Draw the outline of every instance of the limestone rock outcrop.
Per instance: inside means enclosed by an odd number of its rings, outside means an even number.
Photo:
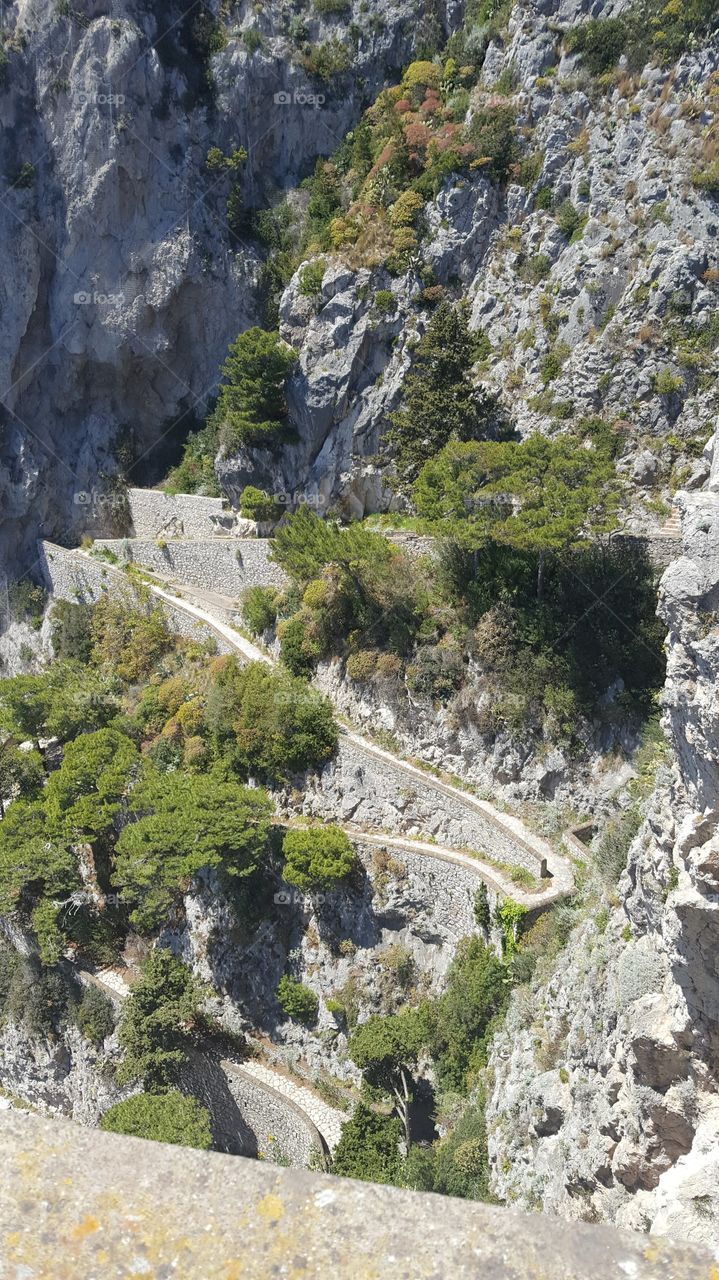
[[[555,971],[543,974],[513,1000],[506,1028],[496,1040],[491,1057],[490,1143],[495,1191],[504,1199],[568,1216],[609,1218],[619,1224],[718,1244],[717,1223],[719,1172],[719,1104],[716,1073],[719,1026],[719,753],[717,730],[717,679],[719,675],[719,484],[714,478],[706,491],[679,494],[685,554],[668,568],[661,582],[660,611],[667,624],[668,671],[663,696],[663,726],[671,748],[669,763],[663,767],[616,894],[574,931]]]

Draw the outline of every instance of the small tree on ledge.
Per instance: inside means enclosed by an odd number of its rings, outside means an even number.
[[[298,358],[296,352],[281,340],[277,332],[268,332],[256,326],[243,333],[231,344],[222,371],[225,382],[220,388],[217,405],[210,421],[217,428],[221,445],[230,449],[248,445],[270,448],[277,444],[286,428],[288,408],[285,391],[286,381]]]

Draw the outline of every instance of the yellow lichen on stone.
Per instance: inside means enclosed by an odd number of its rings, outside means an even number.
[[[284,1207],[279,1197],[269,1192],[259,1201],[256,1207],[257,1214],[265,1220],[270,1222],[279,1221],[284,1215]]]

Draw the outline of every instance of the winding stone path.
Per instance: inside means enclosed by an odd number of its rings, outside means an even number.
[[[398,757],[338,721],[339,731],[360,751],[401,771],[414,782],[435,793],[440,792],[478,812],[529,852],[539,868],[549,872],[543,891],[529,894],[500,869],[463,850],[398,835],[391,835],[350,826],[344,828],[349,836],[382,847],[392,847],[469,868],[485,883],[532,911],[572,892],[573,876],[570,862],[554,851],[548,843],[530,831],[520,819],[497,810],[494,806]],[[234,601],[222,593],[173,583],[170,591],[147,575],[146,583],[153,596],[200,623],[245,661],[276,665],[273,658],[224,620],[233,613]],[[330,1152],[336,1147],[346,1115],[328,1104],[310,1089],[265,1063],[254,1059],[241,1063],[222,1061],[223,1071],[243,1076],[265,1091],[277,1106],[278,1097],[299,1110]],[[128,996],[128,986],[122,974],[111,967],[94,974],[82,970],[82,980],[101,986],[115,1002]],[[126,574],[110,565],[103,565],[107,576],[127,586]],[[56,548],[68,555],[99,562],[82,550],[73,552]]]
[[[420,786],[435,794],[441,793],[467,809],[477,811],[500,832],[524,849],[540,874],[548,873],[545,888],[541,893],[527,894],[513,881],[490,863],[448,846],[399,838],[400,843],[431,856],[469,866],[488,884],[497,883],[506,895],[535,910],[572,893],[574,885],[572,864],[525,825],[519,818],[501,811],[489,803],[441,779],[379,746],[338,720],[339,732],[359,750],[379,762],[385,761]],[[276,665],[275,660],[226,621],[235,606],[232,598],[220,593],[172,582],[172,590],[152,580],[153,575],[148,573],[145,580],[151,593],[172,608],[201,624],[245,661],[259,661],[271,667]],[[103,565],[107,577],[127,586],[128,580],[123,571],[112,566]],[[80,557],[96,566],[101,562],[83,550],[70,551],[57,548],[65,557]],[[382,835],[382,841],[398,839]]]
[[[502,812],[489,803],[424,771],[419,767],[386,750],[339,722],[339,731],[364,753],[391,764],[421,785],[446,794],[465,806],[475,809],[532,853],[540,868],[545,865],[550,877],[546,890],[540,894],[526,894],[506,876],[478,858],[450,847],[394,837],[382,836],[373,842],[394,843],[471,867],[480,875],[487,869],[505,893],[524,905],[545,905],[572,892],[574,885],[572,868],[569,861],[553,850],[549,843],[530,830],[519,818]],[[260,661],[270,666],[277,665],[267,653],[238,633],[237,629],[219,619],[209,601],[214,597],[218,611],[225,611],[231,602],[219,593],[211,593],[181,586],[182,596],[175,595],[150,582],[149,588],[154,595],[191,615],[212,629],[247,661]],[[194,603],[197,597],[202,597],[202,604]]]

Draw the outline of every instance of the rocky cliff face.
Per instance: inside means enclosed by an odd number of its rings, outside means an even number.
[[[475,931],[474,900],[480,881],[472,870],[408,851],[363,842],[354,841],[360,864],[349,888],[326,893],[303,894],[276,876],[270,890],[274,902],[259,928],[246,937],[237,912],[212,875],[200,878],[185,900],[185,919],[181,930],[168,930],[163,938],[217,994],[216,1010],[228,1030],[260,1036],[267,1054],[312,1077],[320,1071],[359,1084],[362,1075],[347,1057],[348,1028],[374,1014],[393,1012],[413,993],[436,994],[441,990],[459,939]],[[317,1024],[309,1029],[285,1017],[276,999],[277,984],[286,971],[313,990],[320,1004]]]
[[[590,4],[583,0],[534,0],[513,9],[506,41],[490,41],[466,120],[485,102],[512,104],[531,175],[500,192],[479,174],[448,181],[425,211],[427,230],[413,270],[393,278],[382,268],[353,270],[339,257],[328,257],[322,288],[316,300],[302,295],[299,270],[281,301],[282,334],[300,351],[299,369],[291,385],[291,414],[300,442],[277,458],[264,452],[219,461],[220,480],[234,497],[253,476],[271,490],[317,496],[357,516],[388,508],[392,500],[375,461],[387,414],[395,407],[413,344],[429,322],[422,296],[422,273],[471,303],[472,327],[483,330],[492,344],[492,357],[477,369],[480,381],[498,391],[521,433],[562,430],[562,423],[597,413],[616,425],[621,463],[637,495],[628,522],[651,525],[679,478],[683,486],[700,487],[707,475],[700,456],[716,406],[716,389],[708,374],[715,368],[718,216],[715,198],[693,185],[692,178],[713,156],[711,127],[716,120],[719,41],[685,55],[674,65],[620,75],[613,89],[603,89],[583,70],[579,57],[562,51],[562,34],[583,16],[609,17],[628,8],[623,2]],[[372,302],[378,289],[391,289],[395,306],[379,313]],[[567,200],[577,218],[572,227],[556,215]]]
[[[1,550],[10,568],[30,566],[38,532],[65,540],[94,519],[107,527],[103,477],[116,471],[116,439],[131,432],[140,460],[132,480],[147,480],[147,454],[173,423],[181,427],[204,415],[229,341],[258,318],[256,286],[260,247],[229,232],[226,206],[234,178],[227,170],[213,171],[205,163],[209,148],[245,148],[249,156],[239,179],[245,206],[268,201],[274,191],[295,186],[319,156],[332,151],[388,77],[394,78],[420,42],[441,42],[462,17],[458,0],[432,5],[396,0],[375,7],[371,23],[358,22],[361,5],[351,5],[342,19],[308,14],[298,30],[290,4],[275,4],[259,14],[245,0],[233,8],[231,21],[218,19],[215,6],[81,0],[79,4],[36,7],[20,0],[5,6],[6,51],[0,93],[2,199],[0,213],[2,335],[0,339],[0,381],[4,410],[0,448]],[[304,40],[352,50],[344,69],[320,81],[301,65]]]
[[[610,1218],[620,1224],[719,1243],[716,1232],[719,1161],[719,1108],[716,1075],[719,999],[717,956],[719,952],[719,781],[716,728],[719,651],[716,610],[719,599],[719,483],[716,447],[708,489],[679,496],[685,554],[671,565],[662,579],[660,611],[668,626],[668,665],[663,724],[672,749],[671,765],[662,771],[616,895],[574,933],[557,969],[514,999],[505,1031],[497,1038],[492,1055],[491,1146],[495,1190],[502,1198],[570,1216]]]

